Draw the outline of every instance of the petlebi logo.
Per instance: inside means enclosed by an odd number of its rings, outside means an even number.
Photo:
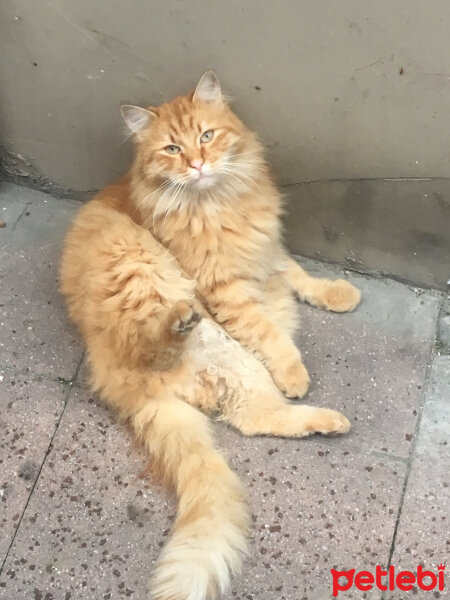
[[[397,572],[394,566],[390,566],[386,571],[381,566],[377,565],[374,573],[369,571],[361,571],[357,572],[353,569],[346,571],[339,571],[331,568],[332,582],[332,593],[335,598],[342,592],[348,591],[353,587],[360,591],[369,591],[377,587],[380,591],[392,590],[411,591],[416,585],[420,590],[427,591],[437,590],[443,591],[445,586],[444,575],[446,565],[442,564],[437,566],[437,572],[429,570],[424,570],[420,564],[415,572],[409,571],[401,571]],[[345,594],[341,594],[342,599],[345,600]]]

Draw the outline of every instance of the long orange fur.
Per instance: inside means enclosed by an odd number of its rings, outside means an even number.
[[[289,403],[284,396],[304,396],[309,386],[309,376],[291,336],[297,325],[294,293],[310,303],[334,311],[352,310],[360,301],[360,292],[346,281],[313,278],[288,256],[281,243],[280,196],[270,176],[258,138],[233,114],[222,95],[216,75],[210,71],[204,74],[194,92],[155,108],[122,107],[122,113],[136,141],[136,157],[129,173],[116,183],[107,187],[81,209],[66,239],[61,268],[61,283],[71,317],[82,332],[87,348],[93,387],[123,420],[128,421],[151,456],[154,465],[178,497],[178,511],[172,534],[161,554],[149,587],[153,600],[213,600],[228,588],[230,574],[237,573],[246,547],[248,512],[240,482],[214,447],[207,414],[220,412],[222,418],[245,434],[302,437],[315,433],[344,433],[350,428],[347,418],[333,410]]]

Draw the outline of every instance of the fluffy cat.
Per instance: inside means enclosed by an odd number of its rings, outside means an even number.
[[[308,389],[309,377],[291,337],[296,326],[296,308],[292,292],[311,303],[336,312],[354,309],[361,295],[349,282],[311,278],[285,253],[280,236],[280,198],[264,161],[260,143],[232,112],[222,96],[218,79],[210,70],[202,76],[194,92],[156,108],[122,107],[122,113],[136,141],[136,157],[128,175],[106,188],[80,210],[66,238],[61,268],[61,285],[71,317],[79,327],[86,344],[93,387],[122,420],[127,421],[149,453],[153,466],[178,497],[178,512],[170,538],[162,552],[149,587],[153,600],[212,600],[227,589],[230,575],[238,572],[248,533],[248,510],[240,482],[215,448],[206,414],[220,414],[220,418],[247,435],[273,435],[299,438],[318,432],[326,434],[347,432],[351,424],[343,415],[333,410],[289,403],[284,396],[302,396]]]

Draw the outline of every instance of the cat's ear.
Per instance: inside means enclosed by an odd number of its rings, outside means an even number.
[[[220,83],[214,71],[208,70],[203,74],[198,83],[194,92],[193,99],[194,101],[198,100],[206,102],[219,102],[222,100],[222,96]]]
[[[122,105],[120,108],[121,114],[127,126],[133,134],[138,134],[149,127],[151,121],[155,116],[155,114],[148,110],[137,106],[129,105]]]

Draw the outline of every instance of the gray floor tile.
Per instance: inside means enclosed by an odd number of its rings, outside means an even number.
[[[85,391],[73,389],[51,451],[45,464],[0,580],[0,599],[5,600],[40,599],[54,600],[117,599],[125,597],[144,598],[152,564],[157,555],[174,515],[174,506],[155,481],[151,486],[139,477],[146,465],[138,451],[132,447],[126,429],[113,423],[111,415],[102,407],[98,406]]]
[[[351,314],[333,314],[300,303],[301,327],[298,342],[312,379],[311,388],[304,402],[336,408],[345,413],[353,425],[348,442],[403,457],[408,457],[419,411],[423,401],[423,391],[441,298],[433,292],[416,291],[394,281],[352,275],[348,278],[363,291],[363,303]],[[305,267],[321,275],[339,276],[339,271],[310,261],[302,261]]]
[[[58,291],[57,273],[60,257],[61,245],[65,230],[79,205],[71,201],[55,199],[49,196],[35,192],[39,196],[29,206],[17,225],[13,235],[1,251],[0,296],[0,364],[24,373],[27,369],[40,374],[50,374],[55,377],[72,378],[82,354],[82,347],[77,334],[67,318],[63,300]]]
[[[151,568],[173,518],[174,504],[154,482],[150,487],[138,478],[146,461],[131,447],[125,429],[113,424],[109,414],[90,399],[86,392],[74,389],[60,427],[10,554],[0,586],[0,598],[26,599],[36,588],[43,597],[64,598],[63,590],[79,600],[92,597],[118,599],[128,592],[131,597],[143,598]],[[246,562],[243,576],[235,582],[230,598],[252,598],[263,600],[275,598],[321,600],[331,591],[330,567],[343,569],[386,562],[403,478],[404,463],[361,454],[353,455],[337,437],[325,445],[319,442],[264,439],[245,439],[239,434],[218,424],[219,443],[248,489],[252,507],[254,530],[251,556]]]
[[[57,286],[57,269],[64,232],[80,204],[8,185],[0,187],[0,208],[15,227],[0,229],[1,272],[0,297],[0,426],[6,433],[1,440],[1,496],[3,537],[0,551],[6,552],[25,505],[29,501],[0,580],[0,600],[118,600],[124,597],[145,598],[148,578],[174,517],[175,505],[156,482],[139,479],[146,459],[133,447],[125,429],[115,423],[108,411],[93,401],[87,388],[87,368],[83,364],[71,392],[70,399],[31,498],[28,498],[61,412],[68,380],[75,376],[82,353],[80,338],[69,322]],[[341,438],[315,438],[299,441],[263,438],[246,439],[230,429],[217,424],[218,442],[248,489],[253,517],[252,552],[226,600],[331,600],[331,569],[370,569],[387,563],[407,468],[426,387],[426,377],[441,299],[437,293],[413,289],[396,282],[353,275],[348,277],[363,289],[364,301],[354,313],[338,315],[299,304],[302,326],[298,340],[313,381],[305,402],[341,409],[354,425],[349,435]],[[435,361],[431,390],[427,398],[398,533],[395,559],[401,567],[422,559],[427,565],[446,558],[449,518],[447,436],[449,429],[447,356]],[[317,274],[339,276],[339,269],[304,259],[303,265]],[[379,589],[364,594],[353,589],[345,594],[344,600],[381,599]]]
[[[330,600],[332,591],[331,567],[340,570],[372,568],[373,565],[386,563],[390,547],[405,466],[403,461],[388,460],[384,457],[375,458],[362,452],[354,453],[347,448],[343,438],[324,439],[319,437],[300,440],[287,440],[271,438],[244,438],[229,428],[219,427],[217,431],[220,446],[230,458],[230,462],[247,487],[253,514],[253,536],[251,554],[244,567],[244,574],[235,584],[227,599],[282,600]],[[349,600],[360,600],[362,596],[357,590],[349,590],[344,597]],[[364,597],[380,599],[379,591],[375,590]]]
[[[392,559],[392,564],[399,569],[405,569],[416,572],[419,564],[436,574],[439,563],[447,564],[450,551],[450,410],[450,356],[442,356],[435,359],[432,369],[430,387],[422,418],[415,456],[409,478],[399,524],[395,550]],[[441,592],[436,589],[427,593],[430,598],[450,599],[450,588],[447,571],[445,589]],[[387,596],[390,600],[399,600],[404,598],[404,593],[394,592]],[[421,594],[425,597],[425,591],[416,590],[416,594]]]
[[[28,194],[17,193],[17,186],[0,182],[0,220],[6,225],[0,229],[0,250],[11,239],[18,220],[27,209]]]
[[[18,375],[9,370],[0,370],[0,547],[0,564],[2,563],[20,520],[48,449],[50,442],[63,408],[66,392],[65,386],[28,375]]]

